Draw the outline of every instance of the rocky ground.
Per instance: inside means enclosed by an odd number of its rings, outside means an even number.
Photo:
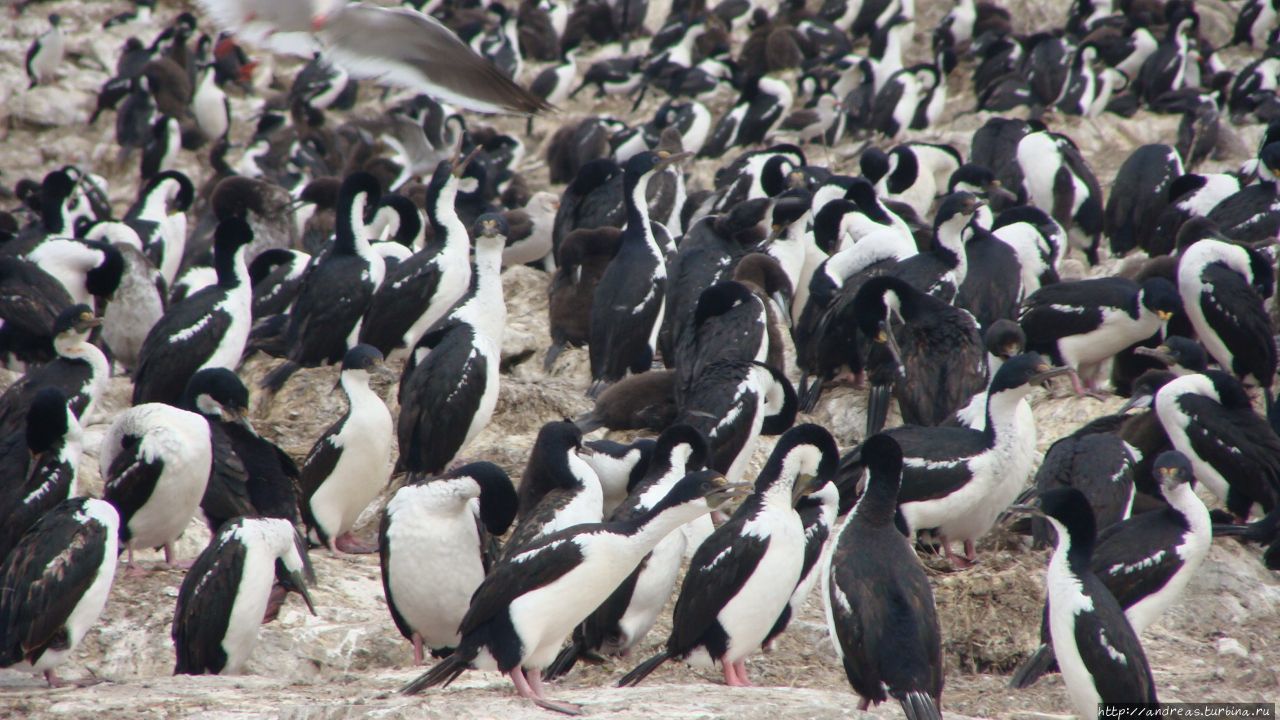
[[[275,623],[265,626],[246,675],[237,677],[170,677],[173,655],[168,629],[182,572],[162,569],[142,578],[118,578],[103,617],[62,672],[65,677],[107,679],[93,688],[48,690],[38,678],[0,670],[0,717],[427,718],[546,717],[545,713],[515,699],[505,678],[471,672],[448,689],[409,699],[394,692],[418,672],[385,607],[376,557],[332,556],[322,550],[312,554],[318,577],[315,617],[292,600]],[[125,32],[103,33],[100,21],[125,7],[121,2],[65,2],[39,3],[19,19],[0,23],[0,184],[7,185],[71,161],[109,178],[112,199],[121,212],[136,192],[136,165],[117,165],[110,113],[93,128],[84,124]],[[1280,697],[1280,580],[1261,566],[1257,551],[1220,539],[1181,603],[1145,632],[1143,639],[1163,701],[1274,701]],[[946,643],[947,685],[943,700],[949,716],[1017,718],[1070,713],[1060,677],[1049,677],[1027,692],[1006,689],[1008,673],[1036,644],[1046,553],[1027,550],[1021,540],[999,529],[979,545],[981,565],[954,573],[928,558]],[[591,717],[833,718],[859,715],[827,636],[817,596],[771,652],[747,661],[759,689],[727,689],[715,677],[671,662],[638,689],[614,690],[611,683],[640,658],[574,671],[552,694],[582,704]],[[503,353],[509,364],[493,423],[466,451],[467,458],[493,460],[517,477],[535,434],[542,423],[586,411],[586,352],[567,351],[550,374],[541,371],[541,351],[547,344],[545,274],[520,266],[504,274],[510,318]],[[270,402],[254,398],[254,424],[298,459],[344,408],[332,368],[302,371]],[[1075,138],[1105,186],[1133,147],[1148,142],[1173,142],[1178,118],[1142,113],[1133,119],[1049,117],[1051,126]],[[45,11],[60,12],[71,40],[58,85],[27,92],[22,62],[29,39],[43,30]],[[1073,398],[1063,386],[1033,399],[1041,450],[1091,417],[1114,410],[1121,401]],[[583,100],[535,126],[524,168],[534,190],[547,185],[540,144],[556,125],[588,112],[628,116],[626,99]],[[98,493],[97,445],[113,414],[128,406],[129,379],[116,377],[96,417],[88,419],[81,482],[88,492]],[[951,117],[921,138],[953,142],[963,149],[987,116],[969,112],[973,101],[964,71],[951,78]],[[827,394],[812,420],[830,427],[843,446],[855,441],[863,422],[863,396],[839,388]],[[1065,0],[1007,0],[1022,30],[1061,24]],[[1249,155],[1260,129],[1242,126],[1207,169],[1233,167]],[[1201,2],[1206,31],[1218,41],[1226,38],[1237,4]],[[815,161],[850,169],[858,143],[846,142],[832,149],[814,148]],[[945,10],[921,2],[915,50],[927,48],[930,25]],[[236,98],[237,140],[244,141],[260,99]],[[208,538],[207,530],[194,522],[180,545],[180,555],[193,558]],[[246,363],[241,374],[250,388],[277,362],[257,357]],[[209,173],[203,158],[184,153],[180,166],[199,181]],[[1090,271],[1070,259],[1065,276],[1117,272],[1117,262]],[[701,160],[692,169],[692,183],[707,183],[715,165]],[[272,93],[286,88],[294,64],[280,63]],[[646,657],[665,635],[661,622],[636,655]],[[380,503],[365,513],[362,532],[373,533]],[[183,4],[162,1],[158,18],[171,18]],[[524,131],[520,120],[498,119],[494,123],[508,131]],[[1235,50],[1224,57],[1234,69],[1248,60]],[[754,459],[757,470],[772,447],[766,440]],[[148,41],[161,26],[132,29]],[[900,717],[897,708],[880,708],[875,716]],[[368,100],[356,112],[375,113],[379,105]],[[393,387],[380,390],[396,412]],[[272,85],[266,67],[259,84]],[[641,107],[651,114],[656,99]]]

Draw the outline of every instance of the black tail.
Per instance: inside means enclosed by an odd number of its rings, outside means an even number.
[[[561,342],[553,342],[548,349],[544,359],[543,367],[544,371],[549,373],[553,367],[556,361],[565,348],[565,343]]]
[[[892,389],[892,385],[880,384],[873,384],[870,389],[866,414],[866,433],[864,437],[869,437],[881,431],[886,423]]]
[[[1280,539],[1280,506],[1278,506],[1262,518],[1252,523],[1244,524],[1219,524],[1215,523],[1212,527],[1212,536],[1217,537],[1241,537],[1247,541],[1266,544]]]
[[[942,715],[933,697],[922,691],[913,691],[898,700],[907,720],[942,720]]]
[[[576,664],[583,647],[576,638],[575,640],[563,648],[553,661],[543,672],[543,680],[554,680],[567,674]]]
[[[671,657],[667,650],[662,650],[636,667],[621,678],[616,685],[618,687],[632,687],[637,685],[664,663]]]
[[[279,366],[266,375],[260,383],[260,387],[272,393],[277,393],[284,386],[294,373],[298,371],[301,367],[296,363],[288,360]]]
[[[425,689],[433,687],[443,687],[448,685],[468,669],[468,661],[464,660],[459,653],[455,653],[444,659],[400,690],[402,694],[410,695],[418,693]]]
[[[799,399],[800,403],[799,407],[801,412],[808,413],[812,413],[821,397],[823,389],[823,382],[821,378],[803,374],[800,381]]]
[[[1015,689],[1025,689],[1031,686],[1042,676],[1054,671],[1056,667],[1056,658],[1051,646],[1042,644],[1024,663],[1017,668],[1010,680],[1009,687]]]

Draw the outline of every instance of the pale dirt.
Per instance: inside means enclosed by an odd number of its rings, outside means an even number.
[[[394,692],[420,670],[411,666],[411,648],[395,631],[383,599],[376,556],[338,556],[313,552],[319,583],[313,591],[317,617],[292,600],[275,623],[264,626],[246,675],[238,677],[170,677],[174,657],[168,633],[181,572],[161,569],[144,578],[118,577],[103,618],[61,672],[67,678],[101,677],[111,681],[90,688],[50,690],[36,677],[0,670],[0,717],[398,718],[545,718],[549,715],[516,699],[507,680],[494,674],[468,673],[451,688],[410,699]],[[98,87],[108,76],[94,56],[112,64],[125,34],[102,32],[99,23],[125,4],[69,1],[37,4],[18,21],[0,21],[0,184],[9,185],[69,161],[106,175],[118,213],[136,193],[136,165],[114,167],[113,115],[107,112],[95,128],[85,126]],[[1280,691],[1280,579],[1262,568],[1256,550],[1221,539],[1182,601],[1142,637],[1163,701],[1277,701]],[[860,715],[827,637],[821,606],[816,596],[771,653],[747,661],[756,689],[729,689],[715,675],[670,662],[638,689],[613,690],[614,680],[659,644],[670,621],[666,616],[634,656],[603,667],[582,667],[553,689],[554,696],[582,704],[592,718],[834,718]],[[1029,691],[1007,690],[1007,673],[1035,646],[1046,553],[1026,551],[1019,540],[998,529],[979,546],[981,565],[955,574],[928,558],[945,639],[947,715],[1012,718],[1071,714],[1059,676],[1048,677]],[[492,459],[517,477],[539,426],[586,410],[586,352],[568,350],[549,377],[541,371],[541,351],[547,344],[545,274],[522,266],[504,273],[509,319],[504,358],[529,357],[504,375],[495,420],[464,453],[466,459]],[[270,404],[254,397],[254,423],[298,460],[344,408],[333,368],[302,370]],[[1142,113],[1133,119],[1050,117],[1050,125],[1076,139],[1106,188],[1130,150],[1143,142],[1173,142],[1178,118]],[[22,62],[30,38],[42,31],[49,11],[62,12],[70,47],[58,86],[27,92]],[[1033,399],[1041,450],[1088,419],[1117,408],[1121,401],[1068,398],[1065,387]],[[831,428],[843,446],[856,441],[863,423],[864,395],[848,388],[828,392],[813,419]],[[538,122],[524,164],[533,189],[547,185],[540,141],[557,125],[589,111],[627,116],[628,100],[612,98],[576,103],[564,116]],[[963,149],[986,115],[966,113],[973,101],[963,71],[951,79],[951,117],[919,139],[950,141]],[[100,492],[96,447],[112,415],[128,405],[129,380],[114,378],[99,414],[89,420],[81,479],[90,492]],[[1065,0],[1010,0],[1022,30],[1062,23]],[[1204,170],[1233,167],[1248,156],[1261,128],[1238,127],[1236,144]],[[1233,15],[1220,2],[1201,2],[1205,28],[1217,41],[1227,37]],[[851,171],[857,144],[847,141],[835,148],[811,150],[816,160]],[[920,2],[915,55],[926,53],[930,23],[945,11]],[[260,99],[236,98],[236,139],[243,142]],[[195,521],[179,546],[181,557],[193,557],[208,539],[207,531]],[[180,164],[198,183],[209,173],[203,158],[184,152]],[[259,357],[247,363],[242,373],[249,387],[276,363]],[[692,167],[691,187],[708,183],[715,165],[701,160]],[[1068,277],[1116,271],[1114,262],[1090,272],[1069,260]],[[374,532],[380,502],[366,511],[360,531]],[[376,113],[375,93],[364,90],[360,113]],[[758,471],[773,443],[765,438],[751,468]],[[175,15],[180,3],[162,2],[159,19]],[[1248,59],[1235,50],[1225,58],[1236,69]],[[524,123],[500,118],[495,124],[514,132]],[[875,716],[901,717],[897,708],[881,707]],[[136,31],[147,42],[161,25]],[[396,411],[391,386],[379,387]],[[650,98],[642,110],[650,114],[659,100]],[[287,87],[288,73],[277,79],[277,90]]]

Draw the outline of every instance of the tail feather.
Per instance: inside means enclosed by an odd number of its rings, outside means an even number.
[[[812,413],[821,397],[823,389],[823,382],[821,378],[812,376],[806,374],[801,377],[801,388],[799,393],[800,407],[800,412]]]
[[[941,720],[942,715],[933,697],[922,691],[913,691],[898,699],[900,705],[908,720]]]
[[[582,649],[580,642],[575,640],[562,649],[550,665],[543,671],[543,680],[553,680],[563,676],[570,672],[576,664]]]
[[[462,658],[460,654],[456,652],[441,661],[400,690],[402,694],[411,695],[416,694],[427,688],[447,686],[459,676],[468,669],[468,662]]]
[[[301,368],[298,364],[292,361],[286,361],[266,375],[260,384],[262,388],[272,393],[279,392],[295,372]]]
[[[550,372],[554,366],[555,362],[562,353],[565,348],[565,343],[561,342],[553,342],[548,349],[544,358],[543,366],[544,372]]]
[[[892,389],[892,385],[873,384],[870,389],[866,415],[866,433],[865,437],[869,437],[880,432],[883,428],[887,419]]]
[[[632,687],[637,685],[664,663],[671,657],[667,650],[663,650],[643,662],[631,671],[624,675],[617,683],[616,687]]]
[[[1030,687],[1042,676],[1056,670],[1056,658],[1051,646],[1042,644],[1024,663],[1017,668],[1010,680],[1009,687],[1015,689],[1025,689]]]

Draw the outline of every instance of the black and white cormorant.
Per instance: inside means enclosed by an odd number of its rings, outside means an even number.
[[[647,212],[646,190],[650,179],[660,171],[685,157],[645,151],[631,158],[627,163],[624,176],[627,225],[622,234],[617,252],[598,284],[592,305],[589,347],[593,384],[588,394],[595,396],[606,386],[630,373],[641,373],[648,370],[655,355],[657,334],[663,319],[667,274],[665,255],[657,243]]]
[[[553,534],[497,564],[477,589],[459,629],[461,640],[455,652],[405,687],[402,691],[412,695],[430,687],[446,685],[470,668],[495,669],[510,676],[519,694],[546,708],[576,714],[579,708],[545,699],[540,677],[574,627],[604,601],[662,539],[689,521],[712,510],[730,498],[741,494],[747,488],[727,483],[722,476],[709,470],[685,476],[649,511],[629,520],[580,526]]]
[[[688,544],[686,533],[681,530],[668,534],[616,590],[575,629],[571,643],[561,651],[547,671],[546,678],[553,679],[568,672],[580,657],[598,658],[602,655],[625,655],[640,642],[654,625],[670,597]],[[701,469],[707,457],[706,441],[698,431],[687,425],[675,425],[663,432],[653,450],[648,470],[632,489],[624,502],[609,517],[609,521],[626,520],[648,512],[687,474]],[[690,522],[704,521],[704,516]]]
[[[863,442],[862,452],[868,472],[866,487],[839,535],[827,566],[823,568],[823,596],[829,630],[849,682],[860,697],[859,710],[866,712],[870,705],[893,699],[899,703],[909,720],[941,719],[941,696],[944,682],[940,631],[932,590],[922,566],[911,545],[894,524],[903,467],[903,450],[887,435],[874,435]]]
[[[56,13],[48,15],[49,29],[36,37],[28,48],[25,59],[25,66],[29,81],[28,89],[34,88],[38,85],[48,85],[56,80],[58,67],[62,61],[65,49],[65,39],[61,29],[61,16]]]
[[[739,99],[728,112],[720,118],[700,153],[700,157],[719,158],[731,148],[738,146],[747,146],[763,142],[774,129],[781,123],[792,106],[794,93],[787,83],[777,78],[763,76],[749,79],[744,83]]]
[[[1116,599],[1135,633],[1139,635],[1179,598],[1207,556],[1213,533],[1208,511],[1194,491],[1194,477],[1190,462],[1178,451],[1165,451],[1153,463],[1155,483],[1168,506],[1139,514],[1099,530],[1096,548],[1089,566]],[[1042,626],[1040,647],[1014,674],[1010,687],[1026,688],[1050,669],[1053,658],[1047,620]]]
[[[1085,161],[1078,148],[1067,137],[1045,131],[1027,133],[1018,143],[1015,162],[1020,166],[1028,201],[1049,213],[1064,228],[1071,243],[1082,251],[1092,265],[1100,260],[1098,252],[1103,226],[1103,195],[1096,177]]]
[[[399,386],[400,411],[397,426],[400,468],[411,472],[434,473],[442,472],[463,448],[488,425],[497,404],[501,347],[507,315],[501,279],[501,256],[505,241],[506,223],[499,214],[482,214],[475,227],[475,265],[470,289],[446,316],[419,340],[404,367]]]
[[[1223,199],[1205,215],[1216,224],[1224,235],[1238,242],[1260,242],[1273,238],[1280,230],[1280,142],[1271,142],[1259,151],[1256,163],[1257,182],[1244,186],[1237,192]]]
[[[1048,616],[1054,650],[1072,706],[1082,717],[1096,712],[1100,704],[1129,703],[1154,704],[1158,702],[1150,667],[1137,636],[1116,599],[1091,567],[1097,536],[1092,510],[1083,494],[1073,488],[1062,488],[1049,491],[1039,498],[1037,511],[1045,515],[1057,534],[1057,543],[1046,574]]]
[[[1010,320],[999,320],[989,326],[983,334],[983,339],[987,354],[987,376],[993,381],[996,373],[1005,361],[1026,351],[1026,339],[1025,334],[1017,323]],[[986,389],[973,395],[966,405],[959,409],[955,414],[953,423],[979,430],[985,429],[986,420],[986,402],[988,393]],[[1020,423],[1025,427],[1034,427],[1034,421],[1029,403],[1022,402],[1018,408]]]
[[[233,368],[238,365],[252,325],[251,309],[252,291],[245,259],[246,247],[254,240],[249,225],[241,219],[230,219],[219,224],[214,241],[214,259],[218,277],[218,284],[203,289],[170,306],[163,317],[154,325],[144,341],[134,373],[133,404],[156,403],[176,404],[193,375],[203,368]]]
[[[1174,182],[1184,174],[1183,161],[1174,147],[1163,144],[1147,144],[1134,150],[1118,170],[1104,211],[1104,233],[1109,239],[1111,254],[1121,257],[1136,248],[1146,248],[1152,245],[1154,233],[1160,217],[1170,202],[1170,191]]]
[[[539,538],[579,524],[598,523],[603,520],[603,492],[598,475],[582,457],[591,452],[583,446],[581,431],[571,421],[553,421],[543,425],[539,432],[517,489],[519,501],[515,528],[506,543],[505,555],[510,556]]]
[[[257,320],[287,314],[297,296],[303,278],[313,259],[310,254],[297,250],[272,249],[261,252],[249,265],[248,270],[253,289],[252,315]]]
[[[588,452],[581,455],[582,459],[595,471],[600,482],[603,496],[603,513],[606,518],[627,498],[631,489],[647,475],[656,442],[654,438],[641,437],[628,444],[608,439],[588,440],[583,443]],[[588,431],[575,419],[575,423],[584,434]]]
[[[723,473],[733,482],[741,479],[762,435],[781,435],[794,424],[798,410],[798,403],[793,386],[782,371],[762,363],[721,360],[708,365],[683,394],[679,404],[676,422],[688,424],[705,434],[711,455],[706,465]]]
[[[393,425],[390,413],[382,399],[368,384],[374,373],[387,374],[381,353],[371,346],[360,344],[346,352],[338,381],[348,401],[348,411],[327,429],[315,443],[304,461],[300,471],[299,484],[302,515],[311,542],[329,547],[333,552],[373,552],[355,540],[350,532],[361,513],[385,488],[389,479]]]
[[[465,465],[436,478],[415,477],[391,495],[381,522],[379,536],[382,583],[387,604],[398,631],[413,644],[415,665],[424,663],[424,646],[434,658],[448,656],[462,640],[458,630],[473,594],[496,559],[489,548],[492,539],[505,533],[516,515],[516,495],[509,476],[493,463],[479,462]]]
[[[1274,403],[1273,388],[1277,367],[1277,346],[1265,300],[1274,292],[1275,282],[1274,262],[1257,250],[1207,236],[1196,241],[1180,254],[1177,269],[1177,283],[1183,307],[1198,339],[1224,370],[1263,389],[1269,414]],[[1201,221],[1193,220],[1183,225],[1183,231],[1192,232],[1192,224]]]
[[[1099,430],[1091,423],[1054,442],[1046,452],[1034,478],[1034,492],[1041,494],[1053,488],[1073,487],[1084,493],[1095,513],[1095,521],[1100,531],[1131,516],[1135,493],[1134,471],[1142,457],[1140,451],[1127,443],[1118,432]],[[1034,547],[1052,546],[1053,538],[1046,521],[1034,516],[1031,524]]]
[[[902,426],[885,432],[899,444],[906,459],[898,503],[910,538],[922,530],[934,530],[948,559],[963,568],[975,559],[974,544],[992,528],[998,516],[1016,499],[1034,468],[1035,455],[1016,451],[1025,445],[1025,434],[1035,430],[1018,426],[1018,404],[1037,386],[1067,370],[1049,367],[1038,354],[1031,351],[1007,360],[997,371],[988,391],[986,428],[981,431],[968,428]],[[863,460],[857,447],[841,460],[841,483],[847,486],[860,476]],[[965,558],[953,555],[950,543],[959,540],[965,543]]]
[[[1123,277],[1104,277],[1055,284],[1042,287],[1026,299],[1019,320],[1027,336],[1027,347],[1048,356],[1071,369],[1076,393],[1094,388],[1100,365],[1121,350],[1162,332],[1170,318],[1184,307],[1176,289],[1168,280],[1158,277],[1149,278],[1141,284]]]
[[[811,423],[790,429],[779,441],[755,483],[755,490],[723,525],[700,545],[691,561],[676,602],[671,632],[662,650],[619,679],[618,686],[635,686],[669,659],[681,659],[704,666],[720,665],[727,685],[750,686],[744,660],[761,646],[787,605],[801,577],[805,551],[804,529],[794,507],[800,498],[833,479],[838,459],[835,442],[827,430]]]
[[[104,242],[55,237],[46,239],[25,255],[25,259],[34,263],[62,284],[74,303],[94,304],[96,298],[105,299],[110,297],[118,287],[125,270],[124,261],[119,250]]]
[[[308,580],[315,582],[314,574],[306,560],[305,548],[292,523],[280,518],[237,518],[223,526],[197,558],[179,588],[171,635],[176,653],[175,674],[238,674],[243,670],[256,645],[260,626],[272,619],[279,606],[270,608],[277,582],[286,593],[292,591],[300,594],[313,615],[315,611],[307,586]]]
[[[103,390],[110,374],[109,364],[102,352],[88,340],[92,329],[102,324],[87,305],[73,305],[62,311],[54,324],[54,346],[57,356],[53,361],[31,369],[6,389],[0,397],[0,436],[6,435],[23,427],[27,413],[37,394],[47,388],[55,388],[64,396],[76,418],[88,418]]]
[[[120,512],[120,542],[127,548],[131,567],[134,550],[164,546],[167,564],[173,565],[173,545],[195,515],[205,494],[212,470],[213,455],[209,424],[202,415],[162,403],[143,403],[118,414],[104,436],[99,454],[100,475],[104,483],[103,497]],[[212,396],[216,385],[222,381],[218,368],[197,372],[188,384],[183,404],[210,413],[217,412],[233,420],[237,413],[223,407]]]
[[[33,263],[21,258],[0,255],[0,324],[0,360],[11,369],[24,369],[30,365],[48,362],[56,357],[53,327],[59,314],[73,303],[70,296],[59,281]]]
[[[68,406],[66,397],[57,387],[45,387],[37,392],[26,413],[25,428],[0,436],[0,470],[7,479],[0,489],[0,515],[7,519],[0,529],[0,558],[6,557],[25,531],[55,505],[77,494],[77,473],[82,451],[82,428]]]
[[[140,191],[138,197],[126,213],[123,221],[137,233],[148,256],[164,278],[166,283],[172,285],[176,278],[186,256],[187,218],[186,213],[193,203],[195,190],[191,180],[182,172],[170,170],[158,174],[151,178]]]
[[[937,425],[947,420],[973,396],[985,389],[988,374],[985,349],[975,319],[968,313],[915,288],[907,281],[890,274],[868,279],[855,296],[853,311],[859,330],[884,349],[874,349],[890,367],[876,369],[868,359],[872,385],[867,412],[867,432],[873,434],[880,431],[887,415],[890,388],[895,392],[904,423],[912,425]]]
[[[1280,437],[1265,419],[1256,413],[1244,386],[1233,377],[1220,371],[1210,370],[1176,378],[1161,387],[1155,397],[1155,411],[1174,448],[1189,458],[1198,480],[1226,505],[1227,509],[1238,518],[1247,519],[1254,504],[1260,504],[1265,515],[1280,504]]]
[[[107,601],[117,568],[119,516],[110,503],[91,498],[72,498],[63,501],[37,521],[0,563],[0,585],[8,590],[0,595],[0,666],[42,673],[52,688],[65,684],[56,675],[56,667],[67,660],[99,617]]]
[[[306,274],[290,312],[285,337],[288,361],[264,377],[263,386],[277,392],[299,367],[339,362],[348,350],[358,344],[364,315],[384,279],[385,267],[382,257],[371,250],[366,231],[366,221],[381,195],[380,182],[373,176],[364,172],[355,172],[345,178],[339,194],[337,224],[333,245]]]
[[[414,347],[420,337],[462,297],[471,282],[470,243],[467,231],[454,208],[460,178],[468,163],[445,160],[438,164],[427,187],[426,199],[433,240],[430,245],[394,267],[374,295],[360,330],[361,342],[372,345],[386,354],[398,347]]]

